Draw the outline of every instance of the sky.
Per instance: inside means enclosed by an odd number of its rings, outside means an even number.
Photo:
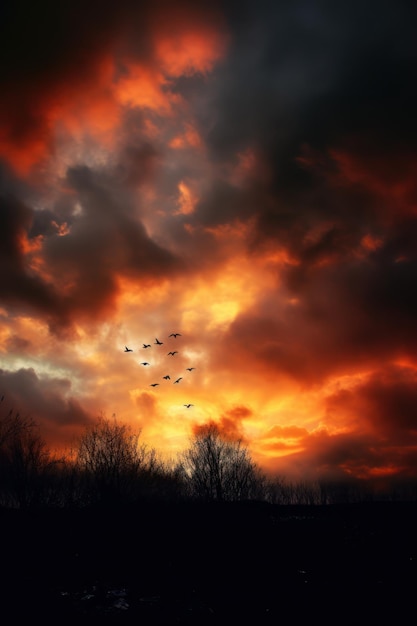
[[[182,2],[124,0],[40,2],[3,2],[0,11],[0,381],[0,416],[12,410],[36,420],[52,450],[67,449],[98,416],[117,419],[141,431],[141,440],[168,458],[175,458],[202,425],[215,422],[225,436],[243,440],[255,462],[270,473],[300,477],[408,478],[417,476],[417,128],[415,86],[417,64],[416,9],[412,2],[303,0]]]

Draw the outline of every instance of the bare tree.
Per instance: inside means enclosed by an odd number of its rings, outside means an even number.
[[[38,424],[29,417],[23,417],[17,412],[10,410],[5,417],[0,419],[0,466],[1,470],[0,491],[0,500],[3,505],[23,508],[47,503],[51,498],[51,476],[55,473],[57,460],[52,457],[51,453],[41,435]]]
[[[154,449],[150,449],[144,444],[140,443],[141,430],[135,433],[129,425],[118,422],[115,418],[111,420],[101,417],[80,437],[73,455],[75,459],[75,466],[81,474],[88,492],[87,500],[111,503],[125,500],[133,500],[137,498],[140,490],[151,489],[152,478],[164,469]]]
[[[261,497],[264,478],[261,471],[251,459],[248,449],[243,445],[241,440],[231,440],[224,437],[215,424],[210,424],[203,428],[192,439],[190,447],[180,455],[180,463],[183,479],[187,485],[191,496],[210,501],[232,501],[253,499]]]

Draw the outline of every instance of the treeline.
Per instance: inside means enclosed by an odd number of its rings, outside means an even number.
[[[266,475],[252,459],[248,449],[240,440],[230,440],[224,437],[214,423],[202,428],[190,441],[190,445],[172,462],[163,461],[158,452],[141,441],[141,433],[133,431],[129,425],[101,417],[89,426],[67,454],[59,458],[52,454],[43,438],[36,422],[13,411],[0,417],[0,506],[6,508],[115,506],[157,501],[171,502],[188,501],[221,502],[252,501],[286,505],[321,505],[379,500],[417,500],[417,482],[399,483],[384,490],[360,480],[342,480],[292,481],[282,476],[271,477]]]

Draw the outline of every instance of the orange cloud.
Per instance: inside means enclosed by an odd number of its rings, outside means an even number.
[[[209,28],[205,29],[201,28],[196,31],[192,28],[174,33],[164,33],[159,36],[155,43],[156,57],[163,70],[168,76],[177,77],[183,75],[187,76],[197,73],[208,73],[213,69],[214,63],[220,59],[224,53],[224,42],[216,31]]]
[[[362,247],[367,251],[375,252],[373,251],[375,251],[382,246],[383,242],[382,238],[374,236],[370,234],[367,234],[362,237],[361,242]]]
[[[113,132],[120,120],[120,107],[112,94],[112,81],[114,66],[112,58],[107,54],[95,61],[91,72],[81,73],[79,77],[70,76],[67,80],[60,79],[42,92],[33,95],[33,108],[36,114],[32,113],[32,124],[23,130],[17,138],[13,128],[13,123],[8,127],[0,124],[0,153],[20,176],[27,176],[33,167],[56,153],[57,144],[62,136],[78,141],[86,136],[94,139],[109,147],[113,140]]]
[[[185,130],[182,134],[176,135],[169,143],[169,147],[176,149],[181,149],[185,148],[189,146],[195,148],[200,148],[202,145],[202,141],[197,129],[190,125],[186,125]]]
[[[43,161],[49,155],[49,143],[47,139],[47,132],[38,134],[34,133],[25,137],[18,141],[11,137],[5,128],[0,128],[0,156],[5,159],[16,173],[20,176],[24,176],[28,175],[34,165]]]
[[[188,215],[194,212],[198,199],[195,192],[191,188],[190,186],[183,181],[179,181],[178,188],[179,195],[177,203],[178,207],[176,214],[184,215]]]
[[[171,113],[171,108],[172,102],[179,101],[180,97],[175,95],[163,88],[169,85],[165,76],[161,71],[146,65],[132,62],[127,62],[125,69],[125,74],[117,80],[115,87],[116,97],[122,105],[133,107],[138,107],[158,111],[167,114]]]
[[[240,424],[230,417],[223,416],[218,420],[210,419],[201,424],[194,424],[192,428],[192,433],[196,436],[203,434],[210,428],[214,428],[223,438],[233,441],[239,440],[243,442],[244,438]]]
[[[265,435],[266,438],[291,439],[300,439],[305,437],[308,435],[308,431],[304,428],[295,425],[285,426],[274,425]]]
[[[112,81],[114,70],[113,60],[109,57],[105,57],[100,63],[93,81],[86,85],[70,85],[60,89],[54,100],[48,113],[48,117],[51,133],[58,141],[62,134],[74,141],[79,142],[86,138],[93,139],[106,149],[112,148],[114,143],[114,132],[120,122],[120,107],[112,92]]]
[[[219,430],[223,436],[232,440],[241,440],[247,442],[247,438],[244,434],[244,431],[242,421],[251,417],[252,413],[251,409],[243,405],[236,405],[222,414],[216,423]]]
[[[118,15],[115,9],[114,32],[110,29],[106,36],[93,36],[88,53],[82,46],[87,42],[73,42],[75,49],[70,48],[66,40],[62,43],[63,57],[51,63],[52,70],[35,67],[40,79],[25,76],[5,87],[5,95],[0,106],[0,154],[20,176],[27,176],[33,167],[56,154],[57,143],[63,137],[78,141],[91,137],[110,149],[113,145],[115,131],[122,122],[122,108],[137,107],[169,115],[173,106],[181,101],[181,97],[171,89],[173,80],[181,76],[209,72],[224,53],[224,38],[216,20],[209,18],[190,7],[182,12],[178,6],[174,11],[169,6],[160,11],[157,7],[141,19],[141,26],[147,30],[148,44],[138,51],[134,39],[141,35],[128,27],[128,16]],[[184,142],[195,147],[200,145],[198,133],[189,126],[184,135]],[[125,47],[120,46],[121,24],[124,34],[129,33]],[[112,20],[111,10],[105,19]],[[133,25],[137,16],[131,15]]]
[[[352,151],[340,149],[333,149],[329,151],[331,158],[337,163],[341,177],[350,183],[364,186],[379,196],[389,196],[391,200],[405,207],[409,204],[415,191],[415,180],[417,172],[417,161],[407,154],[401,153],[396,154],[395,161],[385,155],[368,154],[366,148],[364,153],[360,150],[361,146],[355,146]]]
[[[156,409],[157,401],[154,395],[146,392],[142,392],[135,396],[135,403],[142,413],[148,417],[154,415]]]
[[[223,17],[213,9],[205,10],[194,4],[188,5],[175,4],[175,8],[169,4],[161,11],[155,12],[151,17],[151,31],[153,35],[153,48],[156,61],[165,73],[171,77],[176,77],[198,73],[205,74],[213,69],[214,63],[224,55],[226,50],[226,41]]]

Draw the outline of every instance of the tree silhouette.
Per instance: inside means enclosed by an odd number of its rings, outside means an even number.
[[[20,508],[26,508],[48,503],[53,499],[52,490],[52,484],[55,480],[55,471],[58,460],[53,458],[50,451],[40,433],[40,429],[37,423],[29,417],[23,417],[17,412],[10,410],[5,417],[0,419],[0,501],[4,505]]]
[[[139,442],[141,431],[134,432],[129,425],[120,423],[115,419],[109,420],[100,416],[95,423],[85,431],[78,441],[75,451],[75,466],[80,471],[86,487],[89,493],[87,500],[110,504],[122,501],[131,501],[137,498],[140,490],[145,487],[149,489],[151,481],[157,474],[163,471],[163,464],[158,459],[154,449],[149,449],[146,445]]]
[[[184,479],[188,485],[189,491],[191,496],[209,501],[237,501],[260,497],[265,479],[262,473],[250,457],[247,447],[243,445],[241,440],[231,440],[224,437],[216,424],[210,424],[202,428],[194,437],[189,448],[182,453],[180,462]]]

